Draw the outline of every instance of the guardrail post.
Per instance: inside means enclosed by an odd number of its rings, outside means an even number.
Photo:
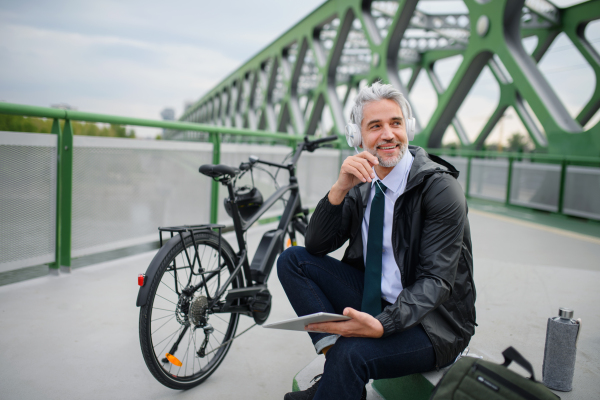
[[[51,133],[57,134],[57,164],[56,197],[56,224],[55,247],[55,262],[49,265],[49,273],[57,275],[60,269],[63,272],[71,272],[71,227],[72,193],[73,145],[73,132],[70,119],[65,120],[64,131],[60,127],[60,120],[54,119]]]
[[[211,189],[211,199],[210,222],[215,225],[218,221],[219,199],[219,183],[213,179]],[[221,142],[220,135],[219,133],[210,133],[210,139],[213,145],[212,164],[216,165],[220,163],[220,154],[221,150],[220,146]]]
[[[466,177],[465,192],[465,197],[469,198],[471,174],[472,160],[472,156],[468,156],[467,165]]]
[[[567,160],[563,158],[561,162],[561,171],[559,189],[558,209],[558,213],[562,214],[563,212],[564,194],[566,177],[566,173],[567,165],[568,165]]]
[[[511,204],[510,203],[511,188],[512,182],[513,164],[514,160],[511,156],[508,160],[509,162],[508,169],[507,184],[506,193],[505,204],[507,205]]]

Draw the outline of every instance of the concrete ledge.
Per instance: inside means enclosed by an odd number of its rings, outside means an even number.
[[[423,400],[429,399],[434,388],[451,366],[438,370],[425,373],[419,373],[397,378],[376,380],[371,380],[367,387],[367,400],[389,400],[400,399]],[[305,390],[314,384],[312,381],[315,376],[322,373],[325,361],[324,355],[319,355],[305,367],[294,376],[292,384],[292,391],[298,391]],[[468,357],[482,358],[474,354],[469,354]]]
[[[317,375],[322,373],[325,361],[325,357],[323,355],[319,355],[304,368],[296,374],[297,375],[293,378],[292,391],[299,391],[304,390],[313,385],[312,379]],[[384,400],[385,398],[381,397],[370,383],[366,386],[367,392],[367,400]]]

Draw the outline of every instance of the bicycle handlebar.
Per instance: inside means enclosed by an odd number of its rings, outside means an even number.
[[[320,147],[317,145],[324,143],[338,140],[338,138],[335,134],[331,136],[326,137],[319,139],[317,139],[313,141],[309,141],[307,136],[306,138],[305,136],[304,145],[305,149],[309,151],[310,152],[314,151],[317,147]]]
[[[338,137],[334,135],[316,140],[312,141],[309,141],[307,136],[305,136],[304,141],[298,145],[298,149],[292,160],[292,164],[296,164],[303,150],[308,150],[306,151],[312,152],[319,147],[320,144],[327,142],[338,140]]]

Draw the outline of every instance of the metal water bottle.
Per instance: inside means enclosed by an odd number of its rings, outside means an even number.
[[[546,339],[542,374],[543,376],[543,383],[550,389],[562,391],[571,391],[575,365],[577,339],[580,327],[580,322],[572,319],[574,313],[572,309],[564,308],[559,308],[559,317],[548,318]]]

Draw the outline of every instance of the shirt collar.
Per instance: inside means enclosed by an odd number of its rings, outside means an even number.
[[[371,187],[376,183],[374,182],[378,180],[386,186],[388,190],[390,190],[395,193],[399,190],[403,182],[406,178],[408,172],[412,164],[413,157],[411,153],[407,150],[403,157],[400,161],[386,177],[382,180],[377,176],[373,179],[371,183]]]

